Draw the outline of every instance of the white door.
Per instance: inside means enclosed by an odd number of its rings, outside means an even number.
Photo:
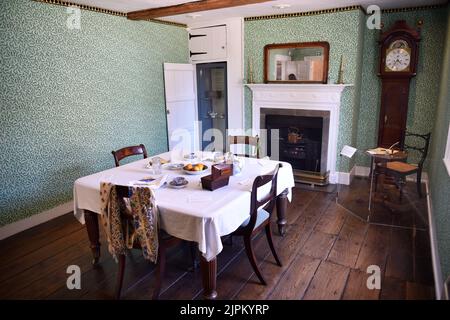
[[[198,150],[198,136],[196,94],[195,75],[195,66],[190,64],[184,64],[164,63],[164,78],[165,88],[166,108],[168,129],[169,151],[181,150],[184,154]]]
[[[226,26],[214,26],[216,27],[211,27],[195,29],[189,31],[189,46],[191,61],[204,61],[226,59],[227,57],[227,35]]]

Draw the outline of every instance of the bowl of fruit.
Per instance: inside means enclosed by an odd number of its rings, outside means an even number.
[[[197,163],[199,164],[188,164],[183,167],[184,172],[188,174],[195,175],[204,173],[208,168],[207,166],[201,163]]]

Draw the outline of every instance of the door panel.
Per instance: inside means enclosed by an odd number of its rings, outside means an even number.
[[[216,26],[214,27],[210,27],[190,30],[189,35],[189,48],[191,55],[191,61],[202,61],[211,60],[226,59],[227,55],[227,35],[226,26]]]
[[[180,64],[164,63],[164,74],[165,92],[169,148],[172,152],[175,148],[182,149],[184,153],[191,152],[198,149],[198,131],[196,127],[197,115],[195,76],[195,69],[193,65],[189,64]]]
[[[197,64],[197,80],[198,114],[198,118],[201,122],[202,148],[203,150],[213,143],[214,145],[211,149],[223,151],[226,147],[227,111],[227,90],[226,63],[210,63],[206,64]],[[213,131],[209,129],[218,129]]]
[[[409,79],[390,79],[392,80],[384,79],[382,91],[384,93],[381,102],[381,106],[379,124],[379,133],[378,146],[387,148],[398,142],[402,146],[404,141],[404,137],[406,128],[409,84]]]

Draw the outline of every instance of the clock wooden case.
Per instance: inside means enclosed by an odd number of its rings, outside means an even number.
[[[378,75],[381,79],[382,84],[378,139],[378,146],[387,148],[397,143],[398,147],[402,148],[404,144],[408,107],[409,90],[411,78],[415,76],[417,71],[419,42],[420,40],[420,31],[410,27],[403,19],[395,22],[391,29],[381,33],[379,42],[380,48],[380,58],[379,71]]]

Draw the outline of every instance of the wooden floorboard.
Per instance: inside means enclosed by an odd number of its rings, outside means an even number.
[[[336,239],[335,235],[328,234],[318,231],[315,228],[314,230],[301,250],[302,254],[310,256],[319,259],[324,260],[327,258],[330,251]]]
[[[278,282],[269,297],[269,299],[285,300],[289,299],[297,300],[302,298],[306,291],[315,273],[322,260],[300,254],[295,259]]]
[[[382,283],[380,295],[380,299],[385,300],[404,300],[406,297],[406,282],[398,279],[386,277],[382,280]]]
[[[306,300],[336,300],[341,299],[349,274],[350,268],[326,261],[322,261],[307,290],[303,298]]]
[[[275,287],[279,280],[289,267],[302,247],[306,242],[323,213],[327,208],[332,200],[332,196],[328,194],[322,193],[317,195],[315,199],[305,209],[291,225],[287,232],[287,234],[284,238],[276,237],[275,241],[275,245],[281,261],[283,265],[281,268],[274,264],[263,264],[260,271],[266,276],[267,286],[262,286],[257,283],[257,279],[255,275],[245,284],[234,299],[266,299]]]
[[[391,232],[391,228],[389,227],[374,225],[370,225],[368,228],[367,234],[360,252],[356,264],[356,268],[366,273],[368,266],[375,265],[380,267],[382,274],[385,272],[389,249],[389,244]]]
[[[367,224],[352,216],[347,216],[344,224],[338,236],[328,257],[328,261],[354,268],[360,252],[368,228]]]
[[[343,299],[346,300],[378,300],[381,289],[372,288],[374,289],[368,289],[367,283],[368,275],[367,273],[362,271],[353,269],[350,273],[346,286],[344,290]]]
[[[17,259],[33,252],[50,243],[62,238],[66,238],[70,234],[84,228],[81,224],[76,221],[72,213],[67,214],[35,227],[8,238],[4,240],[0,241],[0,251],[2,255],[2,265],[5,266]],[[20,242],[20,246],[16,245]]]
[[[298,188],[293,189],[293,202],[288,205],[287,216],[287,234],[283,237],[279,236],[273,221],[274,245],[284,266],[279,267],[272,256],[264,232],[253,239],[254,248],[260,269],[267,282],[266,286],[260,284],[248,260],[241,239],[234,237],[232,245],[225,243],[223,251],[218,257],[217,291],[222,299],[433,299],[434,295],[430,240],[428,230],[369,224],[348,212],[348,208],[364,208],[367,182],[357,180],[357,189],[346,188],[342,192],[352,204],[336,203],[335,194]],[[101,231],[101,261],[97,267],[92,266],[88,239],[85,229],[72,215],[68,214],[4,240],[0,242],[0,299],[112,299],[114,291],[117,265],[108,252],[105,238]],[[167,255],[167,268],[160,299],[202,299],[201,275],[199,268],[192,270],[187,245],[183,244],[170,250]],[[150,299],[153,292],[155,266],[144,259],[139,251],[132,251],[128,257],[122,299]],[[377,207],[377,218],[424,226],[424,199],[414,201],[407,205],[398,205],[395,212]],[[381,266],[381,290],[369,290],[366,286],[368,275],[366,268],[371,265]],[[81,270],[81,290],[69,290],[66,285],[68,275],[66,271],[69,265],[78,265]],[[407,194],[412,197],[414,188]]]

